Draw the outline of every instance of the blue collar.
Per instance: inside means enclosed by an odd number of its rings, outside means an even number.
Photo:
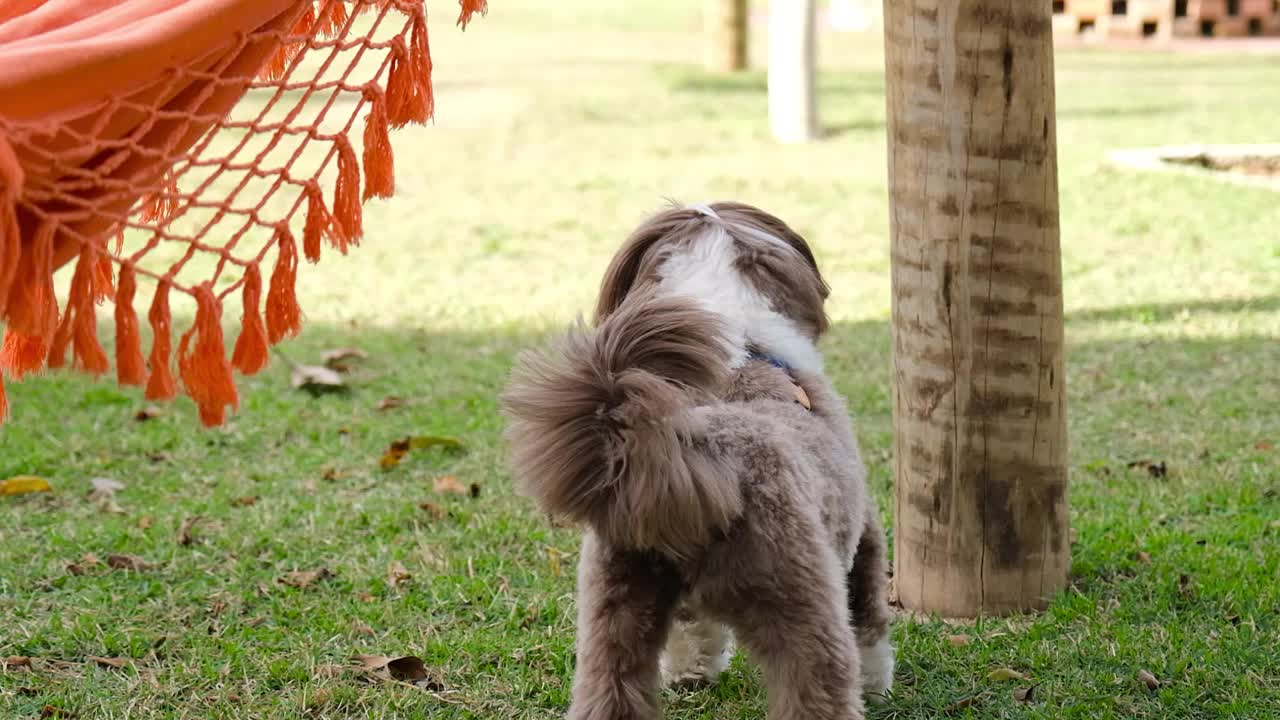
[[[792,366],[778,356],[768,353],[755,350],[750,350],[748,356],[748,360],[766,362],[782,370],[789,372],[793,370]]]

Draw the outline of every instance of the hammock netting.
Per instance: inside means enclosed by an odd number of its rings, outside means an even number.
[[[98,338],[97,307],[114,302],[116,381],[144,387],[147,399],[172,399],[180,388],[196,402],[203,424],[217,426],[238,403],[233,370],[249,376],[267,365],[269,345],[299,333],[302,315],[293,290],[300,259],[317,262],[326,246],[343,254],[362,238],[362,203],[394,194],[394,174],[389,129],[430,120],[434,111],[424,0],[12,0],[0,4],[0,319],[5,327],[0,359],[0,423],[8,413],[3,380],[68,364],[86,373],[105,374],[113,365]],[[169,300],[175,292],[194,299],[194,322],[175,339]],[[223,336],[223,304],[230,301],[242,309],[237,337],[229,348]],[[136,298],[141,285],[149,295],[150,345],[145,357]],[[459,26],[486,9],[485,0],[460,0]],[[69,284],[55,281],[55,271],[74,262]]]

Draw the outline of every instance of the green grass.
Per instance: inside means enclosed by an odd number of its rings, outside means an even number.
[[[572,669],[574,532],[550,528],[512,489],[503,462],[495,400],[514,355],[587,309],[607,258],[633,224],[668,196],[689,200],[732,197],[767,206],[809,235],[834,286],[834,331],[825,346],[831,373],[854,407],[874,486],[890,518],[889,284],[881,49],[874,37],[823,36],[822,113],[832,137],[809,147],[778,147],[767,139],[763,75],[716,78],[698,72],[697,12],[670,1],[645,14],[618,0],[577,8],[511,0],[459,35],[442,4],[433,23],[439,114],[437,125],[396,134],[399,197],[367,207],[365,244],[349,257],[302,268],[300,294],[310,323],[284,353],[311,362],[326,348],[357,345],[371,354],[350,376],[351,393],[313,399],[291,390],[281,362],[241,384],[242,409],[223,429],[200,431],[190,401],[180,399],[155,420],[133,420],[145,403],[136,391],[60,372],[9,385],[13,417],[0,431],[0,478],[25,472],[50,478],[55,493],[0,499],[0,654],[39,657],[35,668],[0,670],[0,717],[34,718],[47,703],[89,718],[556,718],[565,712]],[[1272,141],[1280,108],[1280,58],[1061,53],[1058,58],[1063,248],[1067,301],[1074,562],[1071,585],[1044,614],[955,626],[902,619],[894,628],[901,659],[897,694],[873,718],[1016,717],[1265,718],[1280,711],[1280,195],[1192,178],[1136,175],[1103,167],[1108,148],[1166,143]],[[740,658],[714,689],[667,694],[667,718],[764,717],[759,671]],[[444,680],[445,693],[374,683],[324,669],[357,653],[420,656]],[[418,451],[390,472],[377,465],[391,440],[424,433],[456,435],[469,445],[465,455]],[[135,553],[156,566],[140,573],[100,568],[75,576],[65,566],[86,554]],[[119,480],[122,514],[104,514],[83,497],[94,476]],[[446,473],[482,487],[479,498],[436,495],[432,480]],[[325,567],[334,575],[301,590],[277,582],[287,572]],[[85,663],[90,655],[133,658],[123,672]],[[989,681],[997,666],[1020,670],[1031,683]],[[1169,476],[1157,479],[1128,462],[1166,461]],[[198,513],[194,543],[178,545],[177,527]],[[386,578],[393,561],[414,575],[396,588]],[[1012,690],[1035,683],[1034,704],[1016,702]],[[1135,678],[1143,668],[1164,683],[1152,693]],[[375,405],[390,394],[410,404],[381,413]],[[444,519],[418,508],[427,500],[448,508]]]

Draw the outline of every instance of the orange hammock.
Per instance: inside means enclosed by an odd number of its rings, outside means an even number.
[[[300,331],[301,313],[293,293],[299,253],[314,263],[326,243],[343,253],[362,237],[361,204],[371,197],[389,197],[395,190],[388,128],[427,121],[434,113],[424,0],[9,0],[0,3],[0,319],[6,326],[0,357],[0,423],[8,412],[3,379],[64,365],[70,348],[75,368],[98,375],[110,368],[98,338],[95,305],[114,300],[116,374],[120,384],[145,385],[147,399],[172,399],[179,379],[207,425],[220,424],[238,401],[231,369],[249,376],[266,366],[269,345]],[[195,298],[195,324],[181,336],[173,359],[169,295],[175,291]],[[141,278],[154,288],[147,318],[154,334],[148,359],[144,362],[134,298]],[[223,301],[234,293],[243,307],[240,333],[228,358],[221,327]],[[77,261],[61,308],[53,277],[56,270],[73,259]],[[487,7],[485,0],[461,0],[460,26]],[[359,115],[364,114],[360,158],[351,141]],[[274,258],[262,306],[266,261]]]

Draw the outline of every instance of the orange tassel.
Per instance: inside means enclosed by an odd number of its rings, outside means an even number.
[[[131,265],[123,264],[119,272],[118,287],[115,298],[116,346],[116,359],[118,383],[122,385],[143,385],[146,380],[146,371],[141,349],[137,315],[132,305],[136,292],[136,280],[135,273]]]
[[[425,122],[434,116],[434,98],[432,82],[433,65],[431,58],[426,22],[425,9],[415,13],[412,30],[411,49],[411,60],[413,65],[416,84],[416,93],[419,97],[421,106],[420,122]]]
[[[22,254],[22,241],[17,216],[17,201],[22,192],[25,182],[25,172],[15,152],[3,133],[0,133],[0,321],[6,318],[10,295],[18,274],[18,267]]]
[[[390,198],[394,192],[394,160],[388,132],[388,123],[385,98],[380,89],[370,86],[364,90],[365,97],[370,103],[370,111],[366,118],[363,140],[363,162],[365,178],[364,200],[374,197]]]
[[[215,426],[224,423],[226,407],[238,408],[238,398],[231,372],[231,366],[226,357],[220,320],[221,308],[210,283],[204,283],[195,289],[197,311],[194,326],[181,337],[178,353],[178,364],[186,393],[196,402],[202,423],[206,426]]]
[[[322,10],[316,25],[317,30],[316,34],[321,37],[330,38],[343,29],[348,19],[348,13],[344,0],[329,0]]]
[[[9,305],[7,309],[7,326],[26,335],[49,339],[57,326],[59,310],[53,286],[53,250],[56,227],[54,221],[46,220],[40,224],[30,242],[21,246],[22,251],[9,295]]]
[[[3,374],[4,373],[0,372],[0,425],[8,418],[9,408],[5,390]]]
[[[318,185],[314,181],[307,183],[306,192],[308,199],[308,206],[304,230],[304,253],[308,261],[313,263],[319,261],[321,252],[321,239],[323,235],[330,232],[332,218],[328,210],[325,206],[322,194]]]
[[[0,318],[5,317],[10,292],[13,287],[22,253],[22,242],[18,225],[15,204],[11,201],[0,197]]]
[[[156,222],[163,223],[169,221],[177,211],[180,199],[178,194],[176,177],[170,173],[166,173],[160,180],[160,188],[145,197],[141,215],[144,222]]]
[[[73,354],[77,368],[94,375],[99,375],[109,370],[109,361],[97,338],[97,322],[95,306],[95,298],[94,275],[96,271],[96,250],[86,247],[81,253],[73,277],[67,312],[68,317],[74,312],[74,318],[72,326]]]
[[[338,249],[346,255],[348,244],[357,244],[362,235],[362,209],[360,197],[360,173],[355,154],[346,136],[339,135],[335,140],[338,153],[338,175],[335,188],[334,211],[334,227],[338,241]]]
[[[482,15],[487,15],[488,9],[487,0],[458,0],[461,8],[459,17],[456,24],[465,30],[473,15],[478,12]]]
[[[122,227],[117,233],[115,239],[115,249],[114,251],[116,255],[122,255],[125,238],[124,230]]]
[[[106,254],[105,243],[103,249],[97,253],[92,278],[92,284],[94,300],[98,303],[114,297],[116,291],[114,283],[114,267],[111,257]]]
[[[171,336],[171,319],[168,298],[171,283],[166,279],[162,279],[157,285],[152,304],[148,314],[150,324],[153,331],[153,344],[148,363],[150,373],[145,392],[146,398],[152,400],[172,399],[176,394],[176,383],[170,368]]]
[[[0,353],[0,367],[7,371],[14,379],[18,379],[30,373],[39,371],[43,366],[48,353],[44,337],[25,335],[11,326],[6,329]]]
[[[415,120],[414,98],[416,85],[413,75],[413,67],[408,58],[408,51],[401,38],[397,37],[392,40],[391,50],[392,58],[387,84],[386,96],[388,107],[388,118],[391,126],[398,128],[419,120]]]
[[[63,313],[49,342],[48,353],[45,359],[46,366],[51,369],[56,369],[64,367],[66,363],[66,355],[73,339],[73,324],[74,314],[73,310],[74,298],[69,298],[67,307]],[[74,293],[76,284],[73,279],[71,292]]]
[[[244,280],[242,329],[233,351],[232,366],[245,375],[253,375],[267,365],[268,353],[266,332],[259,310],[261,300],[262,284],[260,273],[256,264],[250,264],[246,270]]]
[[[282,223],[276,227],[275,240],[278,250],[277,261],[272,275],[266,303],[266,320],[267,334],[271,344],[277,344],[282,338],[295,336],[300,331],[301,319],[301,311],[296,300],[295,289],[297,266],[298,262],[295,243],[287,225]]]

